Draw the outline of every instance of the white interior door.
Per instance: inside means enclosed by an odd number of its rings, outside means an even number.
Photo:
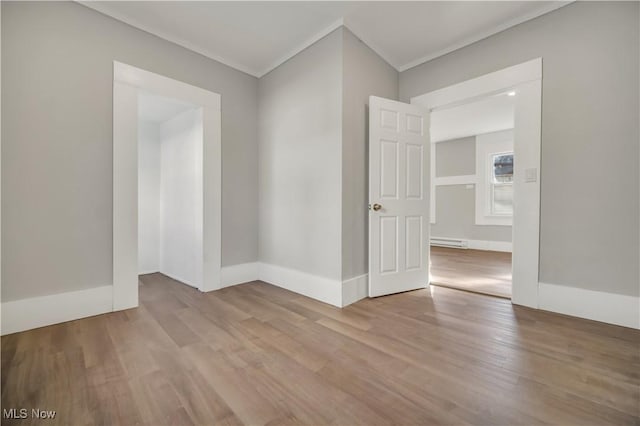
[[[369,296],[373,297],[426,287],[429,282],[429,169],[430,165],[429,112],[422,107],[372,96],[369,100],[369,289]]]

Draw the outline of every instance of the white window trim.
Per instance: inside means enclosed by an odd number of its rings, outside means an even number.
[[[482,225],[507,226],[512,226],[513,222],[513,215],[498,215],[492,214],[490,210],[491,190],[491,177],[490,160],[495,154],[502,153],[513,152],[513,130],[507,130],[505,131],[495,132],[476,136],[476,174],[478,177],[476,185],[475,198],[475,225]]]
[[[496,156],[509,155],[514,155],[513,151],[505,151],[501,152],[490,153],[487,159],[487,168],[489,172],[488,183],[488,190],[489,190],[487,202],[488,202],[486,215],[492,217],[507,217],[512,218],[514,213],[502,213],[502,214],[493,212],[492,209],[494,205],[495,186],[511,186],[513,189],[513,182],[495,182],[493,168],[494,170],[494,159]]]

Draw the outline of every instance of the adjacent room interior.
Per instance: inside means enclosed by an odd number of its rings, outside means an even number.
[[[459,105],[432,111],[431,116],[432,167],[431,174],[431,234],[430,239],[431,266],[430,275],[432,284],[507,298],[511,297],[511,263],[513,212],[514,130],[514,114],[516,91],[510,90]]]

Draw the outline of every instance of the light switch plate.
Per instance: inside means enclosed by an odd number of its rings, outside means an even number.
[[[537,168],[529,168],[525,169],[525,182],[536,182],[537,180]]]

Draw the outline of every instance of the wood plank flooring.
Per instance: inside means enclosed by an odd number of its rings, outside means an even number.
[[[431,246],[431,264],[430,275],[432,284],[505,298],[511,298],[512,268],[511,253],[466,249],[447,248]]]
[[[2,337],[2,408],[39,408],[58,412],[54,420],[3,420],[2,424],[120,424],[177,425],[210,424],[280,425],[285,424],[332,425],[420,425],[435,424],[524,425],[545,424],[576,425],[640,425],[640,331],[512,306],[510,301],[437,287],[359,302],[342,310],[258,281],[205,294],[156,273],[141,278],[140,307]]]

